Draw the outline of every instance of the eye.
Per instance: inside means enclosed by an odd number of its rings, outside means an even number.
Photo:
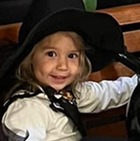
[[[72,53],[67,56],[71,59],[78,58],[79,56],[80,55],[76,53]]]
[[[57,56],[55,52],[53,51],[48,51],[46,54],[50,57],[56,57]]]

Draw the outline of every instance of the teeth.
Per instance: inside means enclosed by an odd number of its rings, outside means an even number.
[[[62,76],[58,75],[60,76],[56,75],[50,75],[54,78],[59,79],[64,79],[68,77],[66,76]]]
[[[60,79],[64,79],[66,77],[58,76],[53,76],[56,78]]]
[[[55,78],[63,79],[66,77],[64,77],[59,76]]]

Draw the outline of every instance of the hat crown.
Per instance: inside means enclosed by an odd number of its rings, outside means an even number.
[[[53,12],[58,10],[62,10],[64,8],[75,8],[84,9],[83,0],[45,0],[47,1],[46,4],[47,2],[47,7],[51,9],[47,9],[46,8],[46,12],[48,10],[48,12]]]
[[[85,9],[84,5],[83,0],[33,0],[33,1],[29,10],[25,18],[24,19],[23,23],[20,29],[19,36],[19,44],[21,44],[23,43],[25,39],[28,34],[32,29],[41,19],[50,15],[60,10],[67,9],[78,9],[85,10]]]

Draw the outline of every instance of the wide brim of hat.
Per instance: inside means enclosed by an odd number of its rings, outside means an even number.
[[[124,52],[124,45],[122,32],[120,27],[117,21],[111,16],[107,14],[94,12],[87,12],[83,10],[75,9],[63,9],[65,10],[58,11],[46,17],[39,22],[37,24],[31,31],[26,38],[23,44],[18,48],[16,52],[7,59],[4,64],[0,70],[0,79],[5,74],[9,72],[14,72],[15,70],[18,66],[30,52],[35,44],[45,37],[55,32],[60,31],[73,31],[77,33],[83,38],[85,42],[88,46],[88,50],[86,52],[87,57],[88,57],[91,62],[92,66],[92,71],[97,71],[101,69],[107,65],[114,57],[115,52],[116,53],[120,53]]]

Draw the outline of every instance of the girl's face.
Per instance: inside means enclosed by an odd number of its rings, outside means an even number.
[[[57,90],[61,90],[62,89],[73,82],[75,80],[79,73],[80,63],[80,53],[74,42],[70,36],[66,36],[62,34],[57,34],[57,33],[45,38],[40,42],[36,45],[37,48],[33,56],[32,63],[35,77],[39,82],[41,84],[45,86],[50,86]]]

